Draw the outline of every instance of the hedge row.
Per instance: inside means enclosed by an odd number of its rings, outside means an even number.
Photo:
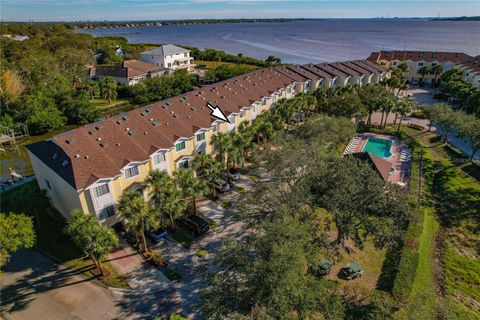
[[[424,210],[420,208],[415,211],[406,234],[399,264],[395,280],[393,286],[392,293],[395,298],[403,302],[407,301],[410,295],[415,278],[417,270],[419,258],[419,239],[423,230],[424,216]]]

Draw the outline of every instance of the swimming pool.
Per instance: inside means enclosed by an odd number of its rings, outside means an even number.
[[[381,158],[387,158],[391,157],[392,153],[390,152],[393,142],[392,140],[382,139],[381,138],[369,137],[363,149],[363,152],[367,152]]]

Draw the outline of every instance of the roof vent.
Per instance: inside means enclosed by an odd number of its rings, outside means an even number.
[[[83,158],[85,159],[89,159],[89,156],[87,155]]]
[[[95,130],[99,131],[100,129],[100,127],[96,126],[95,125]]]
[[[117,143],[116,146],[119,147],[120,147],[120,143]]]
[[[52,157],[53,160],[56,160],[58,157],[58,153],[55,152]]]
[[[76,158],[80,158],[80,154],[76,154],[75,157]]]
[[[100,147],[105,148],[109,145],[106,143],[100,143],[100,145],[99,143]]]
[[[73,139],[68,139],[64,141],[68,144],[71,144],[73,141]]]
[[[68,160],[64,160],[62,164],[63,167],[66,167],[69,163],[69,161]]]
[[[125,121],[129,119],[127,115],[126,115],[121,118]]]
[[[157,126],[161,123],[158,121],[152,121],[152,125],[155,126]]]
[[[131,136],[134,136],[135,134],[135,130],[131,130],[127,133]]]
[[[99,137],[95,140],[100,141],[101,141],[101,137]]]
[[[147,135],[149,133],[146,131],[145,130],[144,135]]]
[[[124,122],[124,121],[120,119],[115,122],[119,125]]]

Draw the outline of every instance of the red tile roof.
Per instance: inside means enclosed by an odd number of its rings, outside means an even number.
[[[460,52],[443,52],[421,51],[382,51],[378,52],[372,52],[368,60],[378,63],[381,60],[394,61],[392,60],[404,61],[408,60],[415,61],[422,61],[431,62],[435,61],[442,62],[450,61],[455,63],[459,63],[464,61],[468,61],[472,57],[464,53]]]

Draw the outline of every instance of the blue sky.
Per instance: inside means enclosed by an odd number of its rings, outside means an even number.
[[[2,20],[28,21],[26,20],[43,21],[102,20],[133,20],[156,19],[232,18],[272,18],[276,17],[309,18],[343,18],[398,17],[466,16],[480,15],[480,0],[449,1],[445,0],[427,0],[421,1],[411,0],[395,1],[397,0],[373,1],[349,0],[337,1],[321,0],[182,0],[35,0],[0,0],[0,12]]]

